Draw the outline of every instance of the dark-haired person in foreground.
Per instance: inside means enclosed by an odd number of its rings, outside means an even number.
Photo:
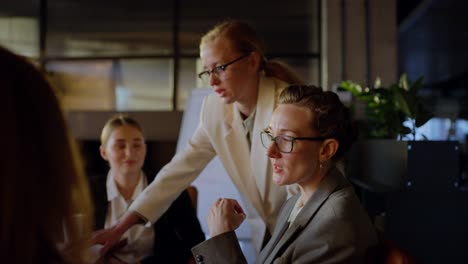
[[[3,122],[0,132],[2,155],[0,162],[0,262],[28,264],[41,263],[86,263],[85,255],[86,249],[90,244],[85,239],[91,236],[92,208],[88,187],[77,147],[68,130],[60,104],[52,88],[46,79],[36,67],[25,59],[5,49],[0,46],[0,81],[1,99],[0,110]]]
[[[290,198],[282,207],[272,237],[257,259],[256,263],[363,263],[367,261],[372,249],[377,245],[377,234],[354,192],[353,188],[336,167],[336,162],[344,155],[351,145],[353,140],[348,111],[334,92],[323,92],[321,88],[310,86],[290,86],[281,93],[278,106],[273,113],[270,124],[261,134],[261,140],[273,167],[273,181],[279,185],[299,184],[301,193]],[[246,263],[234,231],[242,223],[246,216],[236,200],[220,198],[211,208],[207,219],[211,238],[193,248],[192,251],[198,263]]]

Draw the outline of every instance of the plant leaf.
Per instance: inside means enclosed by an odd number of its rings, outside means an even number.
[[[374,88],[377,88],[375,89],[380,88],[381,88],[381,81],[380,77],[377,77],[374,83]]]
[[[399,89],[395,89],[394,92],[395,98],[395,102],[397,105],[398,107],[396,108],[400,110],[407,116],[412,118],[412,113],[405,98],[401,92],[400,93]]]
[[[412,94],[416,95],[420,87],[422,87],[423,83],[423,78],[424,80],[423,76],[420,76],[416,81],[412,83],[409,90],[413,93]]]
[[[342,81],[340,85],[340,89],[341,88],[352,93],[353,96],[360,97],[360,96],[362,93],[362,87],[358,84],[352,81],[348,81]]]
[[[415,119],[415,123],[416,127],[419,127],[423,125],[433,117],[433,114],[428,111],[427,111],[423,109],[419,109],[419,112]]]
[[[409,90],[408,80],[407,78],[407,74],[405,73],[403,74],[402,74],[399,80],[398,86],[403,89],[407,91]]]
[[[402,125],[399,130],[399,134],[404,135],[406,135],[412,133],[412,131],[409,127],[405,126]]]

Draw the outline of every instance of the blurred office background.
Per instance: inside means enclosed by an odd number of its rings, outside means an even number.
[[[73,134],[81,144],[88,173],[104,173],[108,170],[98,153],[100,131],[106,119],[115,112],[126,112],[137,118],[145,128],[148,144],[147,167],[157,172],[175,153],[184,110],[193,89],[202,88],[203,84],[196,77],[202,69],[198,52],[199,39],[213,25],[227,18],[242,19],[252,24],[264,39],[267,47],[267,58],[279,58],[291,64],[308,83],[321,85],[326,89],[335,89],[341,80],[353,80],[365,85],[372,85],[376,78],[380,77],[384,85],[396,82],[400,73],[407,73],[411,81],[423,75],[425,81],[420,93],[435,117],[419,130],[431,140],[451,140],[457,143],[454,183],[462,184],[466,174],[466,149],[468,129],[468,48],[467,16],[468,2],[460,0],[312,0],[281,1],[277,0],[196,1],[117,0],[2,0],[0,6],[0,44],[29,58],[47,75],[61,101]],[[457,239],[454,251],[468,251],[468,235],[465,240]],[[452,215],[440,224],[440,228],[454,222],[457,215]],[[461,234],[468,234],[468,224],[455,226]],[[408,248],[424,259],[425,255],[416,249]],[[364,199],[374,196],[363,191],[360,196]],[[446,248],[436,262],[450,253]],[[454,254],[461,257],[450,262],[455,263],[466,255]],[[391,201],[388,208],[395,208],[395,203]],[[463,196],[456,197],[468,204]]]
[[[250,22],[264,38],[267,45],[267,57],[282,59],[294,66],[306,81],[331,89],[342,80],[350,79],[365,84],[372,84],[376,77],[380,77],[385,85],[394,82],[401,73],[407,73],[411,81],[423,75],[425,82],[421,92],[437,117],[422,130],[431,140],[454,139],[464,142],[467,131],[466,87],[467,77],[467,34],[463,27],[466,23],[466,17],[463,13],[467,6],[465,1],[416,0],[396,1],[357,0],[353,1],[335,0],[261,1],[176,1],[121,0],[117,1],[39,0],[3,0],[0,9],[0,44],[30,58],[47,74],[70,117],[79,128],[76,137],[95,137],[96,128],[87,122],[88,116],[108,111],[126,111],[172,113],[167,120],[179,119],[192,89],[203,86],[196,76],[201,69],[198,53],[199,37],[214,24],[227,18],[238,18]],[[153,140],[175,141],[178,130],[177,122],[169,122],[166,126],[170,135],[148,134]]]

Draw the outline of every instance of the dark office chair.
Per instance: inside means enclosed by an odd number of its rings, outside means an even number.
[[[413,256],[410,256],[406,251],[399,247],[392,241],[385,237],[384,233],[377,229],[377,236],[379,240],[378,245],[374,248],[368,251],[367,254],[365,263],[368,264],[376,264],[374,263],[381,264],[416,264],[418,263]]]
[[[197,211],[198,193],[198,191],[196,187],[192,185],[187,188],[187,191],[190,197],[192,204],[192,205],[196,212]]]
[[[385,235],[381,231],[377,231],[377,235],[379,241],[377,247],[371,248],[367,251],[364,263],[369,264],[417,264],[421,262],[419,262],[405,250],[398,246],[392,241],[385,237]]]
[[[394,243],[389,240],[384,239],[381,243],[383,248],[382,256],[383,264],[415,264],[417,263],[415,259],[406,252],[400,248],[395,245]]]

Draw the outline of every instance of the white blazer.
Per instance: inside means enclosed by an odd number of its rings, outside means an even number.
[[[272,182],[272,168],[261,143],[259,133],[268,126],[279,93],[288,85],[286,83],[274,78],[262,77],[259,83],[259,90],[250,152],[240,113],[235,104],[224,104],[215,93],[205,97],[201,108],[199,125],[185,148],[177,154],[173,158],[167,165],[163,167],[154,180],[138,197],[129,209],[134,211],[151,222],[155,222],[168,208],[181,192],[190,185],[214,156],[218,156],[229,176],[243,198],[246,207],[247,219],[251,225],[253,245],[259,252],[266,228],[272,233],[276,222],[276,218],[281,206],[287,198],[287,192],[285,187],[278,186]]]

